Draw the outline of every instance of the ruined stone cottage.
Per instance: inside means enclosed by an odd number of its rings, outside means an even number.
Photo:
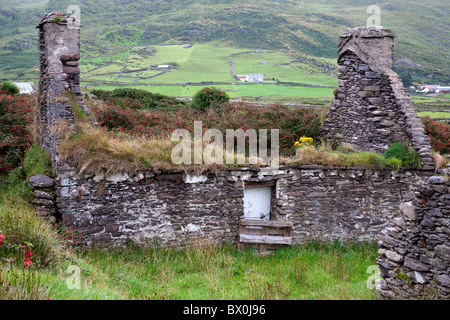
[[[137,243],[158,242],[165,245],[178,246],[185,240],[196,236],[207,237],[219,243],[236,243],[243,239],[257,239],[241,235],[241,230],[256,220],[263,230],[282,229],[274,236],[282,244],[304,243],[310,240],[382,241],[380,266],[386,279],[380,292],[384,297],[397,297],[393,288],[398,283],[389,280],[400,263],[405,273],[422,272],[413,281],[431,281],[430,273],[439,275],[434,279],[448,296],[448,252],[449,208],[448,182],[443,181],[426,194],[430,207],[423,206],[413,220],[398,207],[402,203],[411,201],[433,174],[430,145],[422,124],[404,90],[399,77],[392,71],[393,33],[386,28],[357,28],[342,33],[339,49],[339,87],[328,117],[323,127],[323,135],[341,142],[347,142],[362,150],[383,151],[393,142],[400,141],[411,145],[421,157],[421,169],[398,172],[390,170],[373,171],[357,167],[334,168],[319,166],[284,166],[276,170],[235,168],[217,173],[198,175],[181,172],[165,172],[152,170],[114,174],[78,175],[76,163],[61,162],[58,152],[59,132],[51,129],[63,120],[73,131],[73,111],[70,100],[64,93],[68,90],[74,94],[79,104],[88,112],[81,95],[78,62],[80,58],[79,43],[80,29],[69,28],[68,15],[61,13],[52,13],[45,16],[39,25],[41,69],[39,107],[41,143],[49,153],[55,170],[55,177],[33,177],[31,183],[35,191],[53,186],[56,196],[42,195],[39,209],[42,215],[58,215],[71,227],[81,232],[84,243],[104,246],[123,243],[129,238]],[[408,249],[428,242],[428,250],[436,255],[423,253],[420,249]],[[396,235],[390,235],[392,223],[397,224]],[[265,241],[271,234],[259,234],[259,241]],[[410,237],[410,228],[414,228],[418,238]],[[251,203],[261,206],[256,213]],[[417,229],[417,224],[426,226]]]

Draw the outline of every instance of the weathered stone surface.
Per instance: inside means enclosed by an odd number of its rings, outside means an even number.
[[[395,277],[396,272],[403,272],[425,288],[434,275],[443,295],[448,295],[448,283],[449,201],[448,188],[431,188],[419,190],[412,205],[416,211],[403,214],[413,216],[414,220],[404,217],[398,209],[403,194],[415,192],[429,176],[430,172],[420,171],[394,173],[389,170],[372,171],[361,168],[327,168],[315,165],[301,167],[287,166],[277,171],[240,168],[193,178],[182,172],[123,172],[113,175],[77,176],[77,163],[62,163],[58,154],[59,137],[49,129],[59,121],[64,120],[70,124],[73,120],[72,106],[64,90],[71,90],[85,110],[80,90],[78,69],[79,51],[79,30],[68,30],[65,20],[68,16],[64,13],[53,13],[44,17],[39,26],[40,72],[39,118],[42,134],[40,143],[49,151],[56,173],[55,182],[47,185],[55,188],[55,198],[50,198],[51,192],[47,190],[43,193],[38,190],[44,184],[34,181],[34,201],[39,215],[52,218],[59,215],[69,227],[81,232],[83,243],[103,246],[122,245],[129,239],[137,243],[157,242],[166,246],[180,246],[189,238],[198,236],[221,243],[236,243],[238,236],[240,219],[244,217],[244,191],[249,182],[271,182],[270,220],[292,221],[291,235],[294,244],[318,239],[326,241],[374,241],[379,238],[381,256],[378,262],[384,278],[376,287],[388,297],[408,296],[409,290],[402,282],[398,291],[390,289],[401,281]],[[332,132],[334,136],[351,137],[350,141],[371,151],[383,151],[391,141],[411,142],[422,158],[432,160],[428,137],[421,135],[423,127],[401,90],[401,80],[390,72],[392,64],[392,34],[383,28],[357,30],[362,39],[357,47],[354,41],[346,41],[356,35],[350,31],[343,35],[339,51],[339,89],[331,110],[340,117],[339,130]],[[63,17],[63,24],[54,23],[54,15]],[[333,114],[325,122],[333,128]]]
[[[43,174],[39,174],[39,175],[34,176],[29,179],[30,185],[34,188],[45,188],[52,187],[54,183],[53,179]]]
[[[400,77],[392,71],[393,61],[393,35],[390,29],[368,27],[350,29],[342,34],[338,52],[338,92],[328,115],[321,129],[321,135],[323,139],[332,140],[336,143],[348,143],[357,149],[382,153],[394,142],[410,143],[421,159],[421,165],[423,169],[432,170],[433,166],[430,142],[421,120],[417,114],[413,105],[404,88]]]
[[[417,218],[417,216],[415,208],[412,202],[405,202],[401,203],[399,208],[401,213],[408,217],[408,218],[412,220],[416,220]]]
[[[439,176],[426,179],[427,183],[418,188],[415,199],[411,202],[403,203],[400,207],[404,208],[404,214],[415,215],[416,219],[404,219],[404,227],[398,228],[400,223],[397,218],[387,225],[381,233],[379,244],[380,257],[376,260],[382,271],[382,276],[385,284],[377,289],[381,299],[421,299],[424,293],[435,299],[450,299],[450,280],[449,276],[450,264],[450,211],[447,204],[442,201],[449,193],[448,188],[434,188],[441,187],[444,182]],[[410,277],[407,286],[401,279],[406,276]],[[386,254],[391,251],[399,255]],[[414,214],[407,211],[411,211],[414,206]],[[404,257],[403,264],[400,257]]]

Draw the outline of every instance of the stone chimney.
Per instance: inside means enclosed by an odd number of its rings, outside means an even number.
[[[420,156],[422,169],[430,170],[434,168],[432,160],[430,141],[426,134],[424,126],[403,86],[401,79],[392,69],[393,63],[394,36],[391,30],[383,27],[361,27],[347,30],[340,36],[338,52],[338,88],[327,118],[322,126],[321,137],[339,143],[348,143],[360,150],[382,153],[394,142],[402,142],[412,147]]]
[[[72,93],[76,98],[78,104],[88,113],[88,108],[84,105],[80,88],[80,71],[79,67],[80,51],[80,27],[76,25],[74,20],[68,13],[54,12],[44,16],[38,26],[39,32],[40,70],[39,93],[39,102],[40,144],[47,149],[51,156],[53,162],[55,165],[57,138],[52,129],[56,125],[63,120],[69,123],[73,123],[74,117],[72,107],[72,102],[68,93]]]

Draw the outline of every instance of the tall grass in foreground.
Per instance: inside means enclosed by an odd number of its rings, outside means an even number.
[[[346,245],[317,243],[280,249],[273,255],[266,257],[258,256],[253,250],[239,251],[232,245],[217,246],[199,242],[181,249],[166,249],[153,246],[145,247],[132,246],[126,249],[120,248],[106,250],[92,249],[81,253],[82,258],[98,268],[104,274],[108,274],[110,286],[125,293],[127,299],[284,299],[376,299],[376,291],[367,289],[366,282],[370,275],[366,271],[368,266],[375,264],[376,246],[368,244],[361,245],[351,244]]]
[[[95,248],[68,248],[55,230],[46,222],[35,215],[33,209],[21,193],[2,190],[0,206],[0,228],[8,241],[16,243],[33,242],[33,264],[30,269],[22,267],[23,260],[19,253],[0,247],[0,300],[13,299],[103,300],[108,299],[295,299],[376,299],[376,291],[367,289],[366,282],[370,275],[366,271],[369,265],[374,265],[377,254],[376,246],[368,244],[361,245],[351,244],[346,245],[317,243],[280,249],[270,256],[261,257],[251,250],[238,251],[233,244],[215,245],[203,242],[194,242],[186,245],[181,249],[168,249],[157,245],[139,246],[130,244],[126,247],[105,249]],[[80,284],[79,289],[69,286],[75,281],[77,276]]]

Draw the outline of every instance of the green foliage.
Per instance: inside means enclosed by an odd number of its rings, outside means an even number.
[[[36,101],[33,97],[26,95],[9,95],[0,93],[0,175],[4,175],[13,169],[20,165],[26,150],[32,143],[32,135],[31,128],[33,120],[33,111]]]
[[[389,167],[393,168],[395,170],[399,170],[402,166],[402,161],[399,159],[393,156],[386,160],[386,165]]]
[[[0,187],[6,190],[14,190],[15,193],[20,194],[24,197],[28,197],[31,195],[31,191],[28,179],[34,176],[42,173],[51,175],[53,171],[52,165],[48,155],[45,150],[40,147],[36,144],[34,144],[29,148],[27,150],[21,164],[9,172],[0,182]]]
[[[53,171],[52,164],[49,157],[48,153],[42,148],[38,144],[33,144],[27,151],[24,158],[23,163],[23,167],[27,180],[33,176],[40,174],[51,174]]]
[[[126,106],[133,109],[156,109],[177,108],[185,106],[185,102],[172,97],[156,93],[152,93],[146,90],[131,88],[118,88],[111,91],[109,90],[94,89],[90,92],[98,98],[108,102],[115,103],[122,107]]]
[[[214,87],[206,87],[198,91],[194,96],[193,95],[191,106],[194,108],[202,110],[206,110],[210,108],[212,104],[220,104],[229,102],[230,98],[226,93],[221,90]]]
[[[410,72],[397,71],[397,74],[401,77],[403,84],[406,87],[408,87],[414,84],[411,82],[413,82],[412,77]]]
[[[434,120],[429,117],[423,117],[422,120],[425,126],[426,131],[431,141],[431,145],[434,150],[442,154],[450,154],[450,125],[440,121]]]
[[[84,56],[107,56],[115,49],[130,46],[147,46],[151,44],[184,43],[214,43],[236,48],[279,50],[287,49],[297,58],[304,54],[319,57],[336,58],[336,43],[341,33],[350,26],[361,25],[368,17],[366,12],[367,6],[371,4],[369,0],[355,1],[283,1],[251,0],[244,2],[235,0],[223,1],[203,1],[199,2],[175,0],[158,2],[157,5],[150,5],[145,1],[127,1],[109,0],[105,1],[83,0],[83,33],[86,46]],[[398,63],[398,69],[412,75],[414,81],[430,81],[429,75],[433,76],[433,82],[448,83],[448,70],[446,52],[446,32],[436,32],[433,23],[437,17],[441,17],[439,24],[442,30],[449,30],[448,21],[443,18],[448,9],[448,1],[438,0],[431,2],[412,0],[379,3],[383,14],[383,24],[388,26],[397,34],[395,60],[409,60],[415,63]],[[0,53],[2,60],[0,75],[1,80],[15,77],[19,71],[25,72],[25,77],[38,76],[38,71],[32,67],[38,62],[37,46],[20,46],[36,35],[34,24],[26,23],[35,18],[36,12],[47,12],[48,1],[38,0],[28,1],[2,1],[2,14],[0,14]],[[51,1],[52,10],[65,11],[70,1]],[[411,28],[417,31],[411,41]],[[117,22],[128,21],[126,26]],[[415,21],[415,26],[411,27],[411,21]],[[165,62],[175,60],[169,57]],[[436,38],[429,38],[430,33]],[[116,9],[111,13],[112,6]]]
[[[389,163],[389,165],[394,167],[398,166],[400,161],[401,166],[406,167],[412,167],[417,168],[420,164],[420,159],[417,153],[411,148],[408,150],[404,144],[400,142],[396,142],[391,145],[385,152],[383,156]],[[389,160],[394,157],[396,159]]]
[[[20,91],[18,87],[12,82],[8,81],[4,81],[3,80],[2,85],[0,88],[0,93],[3,91],[10,95],[18,94]]]

